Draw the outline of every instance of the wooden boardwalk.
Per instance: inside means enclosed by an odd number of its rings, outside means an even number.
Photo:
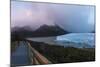
[[[15,51],[15,53],[14,51],[11,55],[11,64],[16,65],[14,66],[19,66],[32,65],[46,64],[51,64],[51,62],[45,57],[41,54],[35,49],[32,47],[31,48],[31,44],[27,41],[21,41],[20,40],[19,45]]]
[[[33,57],[34,55],[33,61],[34,59],[33,65],[34,63],[37,64],[51,64],[51,62],[45,57],[41,54],[35,49],[32,47],[31,46],[29,42],[28,45],[32,51],[33,55],[34,53]]]

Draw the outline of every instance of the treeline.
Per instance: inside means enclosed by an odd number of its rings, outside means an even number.
[[[47,44],[40,42],[42,43],[36,42],[34,42],[30,41],[32,47],[33,47],[46,57],[52,62],[55,63],[65,63],[78,62],[91,61],[95,61],[95,49],[93,48],[85,48],[87,49],[83,48],[85,49],[80,48],[82,49],[72,47],[68,47],[64,48],[63,46],[51,45]]]

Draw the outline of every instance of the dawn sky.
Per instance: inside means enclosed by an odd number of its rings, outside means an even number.
[[[27,2],[13,1],[11,3],[11,27],[19,26],[17,27],[26,26],[30,26],[30,27],[35,29],[44,24],[51,25],[55,25],[55,24],[59,26],[65,30],[69,32],[74,32],[85,33],[94,31],[95,17],[95,6],[89,6],[73,5],[68,5],[58,4],[42,3]]]

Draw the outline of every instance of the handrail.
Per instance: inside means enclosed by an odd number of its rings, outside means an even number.
[[[34,60],[32,61],[34,65],[35,64],[51,64],[51,63],[47,58],[40,54],[37,50],[30,46],[32,45],[28,42],[27,41],[30,51],[29,53],[33,55],[30,57]],[[33,53],[30,53],[31,52]]]

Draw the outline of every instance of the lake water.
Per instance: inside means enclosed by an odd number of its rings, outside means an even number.
[[[94,47],[95,43],[95,34],[93,33],[69,33],[71,34],[60,35],[62,36],[48,37],[44,37],[32,38],[28,38],[26,39],[38,42],[44,42],[50,44],[52,44],[64,46],[68,46],[71,45],[69,46],[80,47],[84,47],[82,46],[89,47]],[[85,44],[85,45],[84,46],[84,44]]]

